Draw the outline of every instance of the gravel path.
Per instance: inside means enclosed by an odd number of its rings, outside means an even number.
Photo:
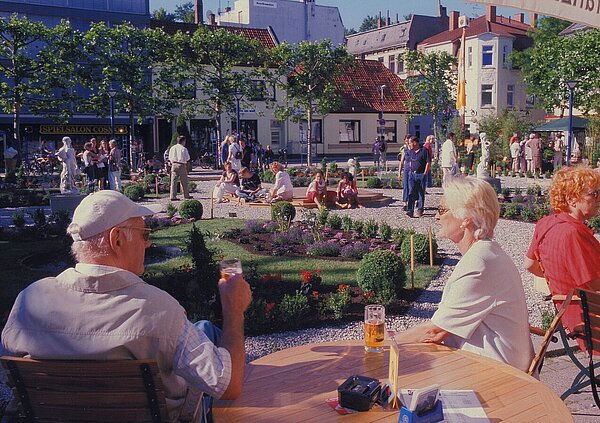
[[[334,326],[250,337],[246,341],[248,362],[279,350],[302,344],[339,339],[360,339],[362,335],[361,321]],[[424,216],[418,219],[407,217],[402,209],[402,190],[377,190],[395,199],[387,207],[366,208],[347,210],[333,210],[332,213],[350,216],[354,219],[366,220],[372,218],[398,228],[411,228],[424,234],[430,226],[436,233],[440,228],[434,218],[442,193],[441,188],[429,188],[426,198],[426,207]],[[532,276],[523,269],[523,259],[534,231],[534,224],[501,219],[496,229],[496,239],[513,260],[520,271],[522,278],[532,325],[541,325],[541,313],[546,307],[541,294],[532,289]],[[431,317],[439,302],[444,285],[461,256],[453,243],[445,239],[438,239],[439,250],[446,258],[439,273],[404,316],[388,316],[387,325],[388,329],[401,330],[409,328]],[[252,219],[270,218],[270,208],[250,207],[233,203],[214,205],[214,217],[228,217],[233,211],[239,218]],[[215,182],[198,182],[198,192],[193,196],[203,203],[205,217],[210,209],[210,193]],[[503,178],[503,186],[526,188],[535,182],[546,188],[551,181],[510,178]]]

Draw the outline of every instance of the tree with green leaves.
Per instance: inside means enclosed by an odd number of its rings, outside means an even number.
[[[187,23],[195,23],[195,9],[194,4],[191,0],[187,2],[176,6],[173,14],[176,21]]]
[[[248,39],[223,28],[214,28],[200,25],[192,35],[179,32],[174,35],[172,47],[166,51],[165,59],[156,68],[154,78],[155,86],[161,98],[176,103],[182,115],[189,118],[198,114],[206,114],[214,117],[216,125],[217,139],[222,140],[221,115],[225,112],[235,110],[235,99],[234,94],[238,93],[244,96],[243,105],[249,104],[248,99],[253,97],[257,86],[255,82],[259,77],[256,67],[260,65],[264,51],[257,41]]]
[[[160,8],[153,11],[151,15],[151,19],[153,20],[160,21],[168,21],[172,22],[175,21],[175,16],[171,13],[167,12],[163,7],[160,7]]]
[[[87,109],[101,116],[106,116],[108,109],[108,97],[106,93],[109,86],[118,90],[114,98],[117,110],[124,109],[129,113],[130,129],[129,144],[131,148],[135,139],[135,122],[141,123],[146,116],[163,112],[163,103],[153,96],[151,73],[155,63],[160,61],[170,38],[160,30],[138,28],[126,22],[109,28],[104,22],[93,23],[83,39],[84,50],[87,56],[87,86],[91,87],[91,93],[86,104]]]
[[[453,96],[453,91],[456,86],[456,74],[452,69],[457,62],[456,58],[445,52],[424,53],[420,51],[412,50],[405,53],[403,59],[409,72],[414,72],[414,76],[410,76],[407,80],[407,87],[411,95],[406,103],[410,116],[421,115],[432,115],[434,124],[434,134],[437,143],[439,141],[441,127],[446,125],[451,116],[450,111],[454,108],[455,100]]]
[[[540,107],[548,111],[558,108],[562,117],[568,108],[569,93],[564,81],[569,80],[579,80],[580,82],[574,91],[573,102],[575,107],[586,113],[600,110],[600,80],[597,76],[600,68],[600,58],[597,53],[600,49],[600,29],[595,29],[579,32],[569,36],[563,36],[559,33],[567,27],[570,23],[555,18],[548,17],[538,20],[536,28],[530,31],[530,35],[533,39],[534,43],[532,47],[523,51],[516,51],[510,56],[515,67],[520,68],[523,80],[527,85],[527,90],[530,95],[534,95]]]
[[[354,58],[348,54],[344,46],[334,46],[328,39],[318,42],[303,41],[294,45],[282,43],[273,50],[271,66],[276,69],[275,84],[285,92],[284,105],[275,105],[275,111],[278,117],[282,120],[289,118],[296,122],[303,118],[307,120],[307,151],[311,153],[312,125],[313,113],[324,115],[336,109],[341,103],[341,97],[336,88],[336,78],[343,73],[345,67],[354,64]],[[308,166],[312,165],[311,154],[308,154]]]
[[[514,131],[515,132],[522,135],[531,133],[537,122],[533,122],[528,116],[521,116],[519,112],[504,109],[499,116],[486,116],[480,119],[478,126],[479,132],[485,132],[490,142],[490,157],[495,161],[506,157],[510,157],[510,139]]]
[[[75,98],[72,90],[75,86],[79,55],[78,49],[80,34],[72,28],[68,21],[63,21],[54,28],[50,28],[39,22],[32,21],[25,17],[14,15],[7,18],[0,18],[0,71],[2,78],[0,85],[0,105],[3,111],[13,115],[13,141],[16,148],[21,148],[20,119],[24,109],[34,114],[45,115],[63,123],[71,113],[71,103]]]
[[[360,32],[364,32],[369,30],[376,29],[378,26],[378,19],[380,19],[376,16],[372,16],[368,15],[368,16],[364,18],[358,31]]]

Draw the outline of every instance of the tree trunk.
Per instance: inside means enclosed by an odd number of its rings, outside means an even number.
[[[129,101],[130,126],[129,149],[129,160],[132,171],[134,170],[134,164],[138,164],[136,161],[134,146],[135,134],[135,122],[134,115],[133,100]]]
[[[217,149],[215,153],[215,159],[216,167],[218,170],[218,165],[220,158],[220,147],[223,140],[222,134],[221,119],[221,110],[220,106],[217,106],[215,113],[215,128],[217,140]]]
[[[20,101],[16,100],[13,104],[13,143],[14,147],[18,150],[22,157],[24,157],[23,153],[23,149],[21,144],[20,127],[20,114],[21,108]]]
[[[312,165],[312,141],[311,143],[312,137],[312,118],[313,114],[312,107],[310,104],[307,110],[307,167],[311,167]]]

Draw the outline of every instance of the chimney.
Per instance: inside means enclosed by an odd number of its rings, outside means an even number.
[[[382,15],[380,10],[379,15],[377,22],[377,27],[379,30],[382,26]]]
[[[196,0],[195,3],[195,24],[197,25],[203,23],[203,17],[204,13],[203,8],[203,1],[201,0]]]
[[[386,20],[386,24],[388,27],[391,23],[390,14],[388,9],[387,14]]]
[[[208,24],[211,25],[216,25],[216,17],[214,13],[213,13],[209,15],[208,20]]]
[[[399,15],[400,14],[396,13],[396,17],[395,22],[398,23],[399,23]]]
[[[530,26],[534,28],[535,28],[537,19],[538,19],[538,15],[535,13],[531,12],[530,15]]]
[[[488,5],[487,4],[486,11],[486,20],[492,23],[495,23],[496,21],[496,6]]]
[[[231,7],[225,7],[224,11],[226,12],[224,13],[228,13],[231,12],[232,8],[231,10]]]
[[[517,22],[524,23],[524,13],[520,13],[513,15],[513,19]]]
[[[459,12],[457,11],[452,11],[450,12],[449,21],[449,30],[451,31],[458,28],[458,24]]]
[[[441,2],[439,5],[438,13],[438,17],[446,17],[447,15],[447,8],[441,5]]]

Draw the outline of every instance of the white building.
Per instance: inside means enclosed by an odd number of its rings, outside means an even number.
[[[509,55],[514,50],[522,50],[532,46],[532,39],[526,35],[530,26],[524,22],[524,14],[518,14],[513,17],[496,16],[496,6],[488,6],[486,15],[473,19],[465,30],[465,65],[466,99],[465,129],[476,133],[479,119],[490,115],[497,116],[505,109],[517,111],[525,115],[531,115],[532,120],[541,120],[544,116],[544,111],[536,108],[534,99],[528,96],[519,71],[511,66]],[[449,30],[431,37],[419,43],[418,48],[424,52],[443,51],[457,57],[460,51],[460,46],[463,29],[458,28],[458,15],[450,14]]]
[[[314,0],[236,0],[233,9],[226,8],[225,12],[216,17],[218,24],[224,26],[246,26],[256,28],[265,28],[270,26],[277,36],[279,42],[297,43],[304,40],[311,41],[317,41],[328,39],[335,45],[344,43],[344,28],[338,7],[317,5]]]

